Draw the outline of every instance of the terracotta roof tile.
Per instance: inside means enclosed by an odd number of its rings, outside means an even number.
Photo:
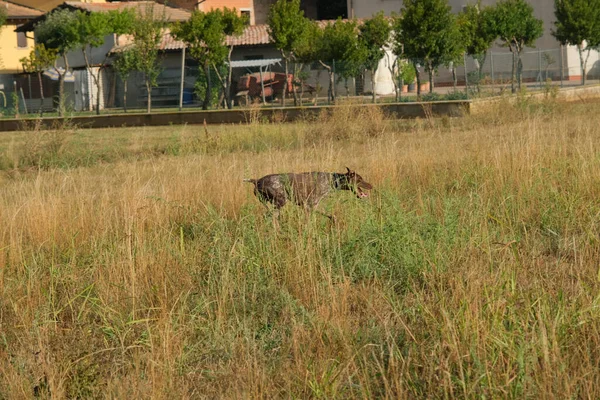
[[[44,14],[44,12],[39,10],[3,1],[0,1],[0,7],[5,8],[7,13],[7,19],[30,19],[35,18]]]
[[[243,34],[237,37],[228,36],[226,40],[228,45],[243,46],[265,45],[271,43],[267,29],[267,25],[253,25],[247,27],[243,33]],[[166,30],[159,45],[159,50],[181,50],[184,46],[184,42],[177,40],[170,34],[170,30]],[[111,52],[118,52],[132,44],[132,37],[123,35],[119,39],[119,45],[113,48]]]
[[[110,3],[86,3],[75,1],[66,1],[64,4],[69,7],[75,8],[91,12],[107,12],[113,10],[121,10],[131,8],[137,8],[141,13],[145,12],[147,6],[152,4],[154,7],[154,12],[159,15],[164,11],[165,15],[169,21],[184,21],[190,18],[191,13],[188,11],[183,9],[171,7],[151,1],[114,2]]]
[[[271,43],[268,31],[268,25],[264,24],[248,26],[241,35],[236,37],[232,36],[228,36],[226,40],[227,45],[242,46],[251,46],[266,45]],[[159,45],[159,50],[181,50],[184,46],[184,42],[177,40],[171,36],[170,31],[166,30]],[[131,37],[125,36],[121,36],[119,39],[119,45],[114,47],[111,51],[114,52],[120,52],[132,43]],[[333,21],[325,20],[316,22],[322,27],[328,24],[335,22]],[[358,20],[359,25],[362,20]]]

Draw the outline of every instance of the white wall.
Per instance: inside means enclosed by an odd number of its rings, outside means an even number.
[[[539,50],[553,54],[556,60],[554,68],[558,68],[560,55],[559,51],[560,45],[552,35],[551,31],[554,27],[554,8],[552,0],[528,0],[534,9],[534,15],[544,22],[544,35],[536,41],[535,48],[529,48],[524,51],[528,52],[523,59],[525,78],[536,78],[539,62],[536,52]],[[384,11],[387,16],[393,12],[400,12],[403,5],[402,0],[347,0],[349,14],[357,18],[370,18],[375,12]],[[571,76],[576,77],[580,76],[579,56],[576,48],[569,46],[564,49],[563,65],[565,77]],[[496,54],[495,76],[505,76],[510,73],[511,67],[510,61],[511,57],[507,48],[501,47],[498,43],[490,50]],[[600,76],[600,59],[597,51],[592,51],[586,68],[590,76]],[[475,3],[475,0],[449,0],[452,11],[456,13],[460,12],[465,5]],[[387,81],[389,77],[382,71],[378,78],[379,85],[383,89],[377,91],[383,95],[388,91],[384,87],[392,83]],[[451,73],[444,68],[440,68],[436,81],[441,82],[447,82],[451,80]],[[497,0],[482,0],[483,6],[496,4]],[[483,71],[491,74],[491,69],[487,64]]]

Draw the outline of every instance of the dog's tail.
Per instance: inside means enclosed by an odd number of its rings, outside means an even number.
[[[255,185],[256,185],[257,181],[256,179],[243,179],[243,182],[246,182],[251,183]]]

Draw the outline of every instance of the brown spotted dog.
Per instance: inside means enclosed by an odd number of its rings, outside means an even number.
[[[368,196],[368,190],[372,190],[372,185],[367,182],[355,172],[347,168],[347,173],[308,172],[296,174],[292,173],[274,174],[265,176],[259,179],[247,179],[243,181],[255,184],[254,193],[266,206],[269,202],[275,206],[275,215],[289,200],[308,210],[316,208],[321,200],[333,190],[350,190],[359,198],[364,198]]]

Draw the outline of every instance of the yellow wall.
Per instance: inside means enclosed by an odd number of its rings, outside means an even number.
[[[34,43],[33,39],[27,39],[27,47],[21,48],[17,47],[17,33],[13,31],[16,29],[16,25],[10,25],[8,24],[1,28],[0,35],[0,73],[14,73],[23,72],[22,64],[18,61],[21,58],[29,56],[31,50],[33,49]],[[30,32],[27,36],[31,36]]]

